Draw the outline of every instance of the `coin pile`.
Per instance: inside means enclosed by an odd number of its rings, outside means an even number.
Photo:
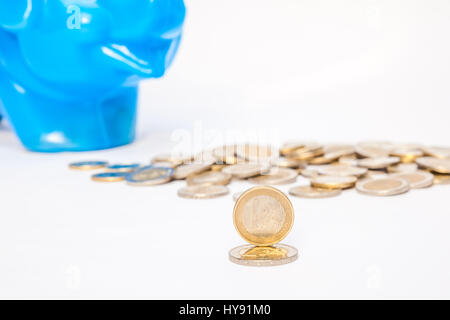
[[[450,148],[442,147],[429,147],[416,144],[395,144],[387,142],[362,142],[355,145],[324,145],[313,142],[290,142],[283,145],[278,149],[271,146],[249,144],[224,146],[187,156],[168,154],[161,154],[153,157],[149,165],[143,166],[136,164],[111,164],[101,161],[92,161],[72,163],[69,168],[79,170],[102,170],[92,176],[92,180],[103,182],[115,182],[124,181],[131,186],[151,186],[163,184],[182,179],[187,185],[178,190],[178,196],[185,198],[199,199],[219,197],[229,193],[228,184],[238,180],[243,180],[256,185],[279,185],[296,183],[298,174],[310,181],[309,185],[295,186],[288,191],[293,196],[308,198],[321,198],[337,196],[344,190],[355,188],[359,193],[376,196],[390,196],[405,193],[412,189],[429,187],[435,184],[450,184]],[[241,194],[237,194],[233,197],[237,200]]]

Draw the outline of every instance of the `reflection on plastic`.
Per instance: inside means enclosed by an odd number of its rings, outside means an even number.
[[[24,145],[31,150],[47,152],[91,150],[109,148],[130,143],[134,140],[138,83],[141,79],[161,77],[172,62],[180,42],[185,12],[183,0],[129,0],[125,1],[109,0],[0,0],[0,114],[6,116]]]

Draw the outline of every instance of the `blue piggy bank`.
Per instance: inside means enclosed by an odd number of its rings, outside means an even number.
[[[138,84],[141,79],[161,77],[172,62],[180,42],[185,14],[184,0],[0,0],[0,114],[8,119],[23,144],[30,150],[43,152],[82,151],[110,148],[130,143],[134,140],[135,130]]]

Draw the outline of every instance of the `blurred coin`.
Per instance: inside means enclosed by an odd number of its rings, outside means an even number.
[[[450,159],[450,148],[448,147],[423,147],[422,149],[425,154],[425,155],[437,158],[444,159]]]
[[[237,163],[238,159],[236,155],[237,145],[227,145],[225,146],[224,146],[213,149],[212,154],[218,159],[218,163],[224,163],[222,164],[232,165]]]
[[[258,186],[245,191],[237,201],[234,208],[233,217],[235,227],[240,236],[249,243],[259,246],[269,246],[279,242],[290,232],[294,221],[294,212],[293,207],[287,196],[280,191],[272,187],[266,186]]]
[[[301,171],[301,175],[307,178],[310,178],[315,177],[319,175],[318,171],[313,169],[302,169]]]
[[[190,186],[184,187],[178,190],[178,195],[183,198],[198,199],[207,199],[214,198],[226,195],[229,193],[229,189],[227,187],[220,185],[198,185],[194,186]]]
[[[278,156],[277,150],[272,146],[255,145],[249,144],[243,145],[238,145],[236,151],[236,156],[252,163],[267,163],[273,161],[274,158]]]
[[[174,179],[179,180],[185,179],[189,176],[192,175],[197,174],[210,169],[213,164],[214,163],[193,163],[191,164],[185,164],[180,166],[176,168],[174,173],[173,176]]]
[[[366,174],[365,173],[364,178],[380,178],[387,177],[388,175],[385,171],[379,170],[368,170]]]
[[[69,164],[69,168],[71,169],[84,171],[100,169],[105,167],[109,164],[107,162],[103,161],[83,161],[81,162],[77,162]]]
[[[332,176],[323,175],[312,178],[311,179],[311,186],[316,188],[331,189],[343,189],[352,188],[355,184],[357,180],[358,179],[354,176]]]
[[[396,157],[376,157],[372,158],[367,158],[359,160],[358,165],[361,167],[371,169],[384,169],[392,165],[396,164],[400,162],[400,158]]]
[[[339,156],[335,154],[323,154],[325,155],[321,156],[308,160],[308,163],[314,165],[318,165],[329,164],[337,160],[338,160]]]
[[[188,176],[186,181],[188,186],[189,185],[226,185],[230,183],[232,177],[230,174],[218,171],[207,171],[202,173]]]
[[[136,170],[141,165],[137,164],[113,164],[115,165],[110,165],[105,168],[106,171],[109,172],[132,172]]]
[[[340,195],[342,191],[338,189],[332,190],[333,189],[328,189],[316,188],[309,186],[298,186],[290,189],[289,192],[291,195],[304,198],[325,198],[332,197]]]
[[[151,163],[152,168],[153,167],[166,168],[175,168],[182,164],[177,164],[173,162],[164,162],[160,161],[162,162],[155,162]]]
[[[174,174],[174,169],[168,167],[164,168],[162,167],[148,166],[139,169],[132,173],[127,176],[126,179],[127,184],[134,186],[149,186],[163,184],[169,182],[172,178],[173,172]]]
[[[92,180],[98,182],[117,182],[124,181],[126,177],[129,173],[125,172],[105,172],[97,174],[96,174],[91,177]]]
[[[229,166],[223,169],[222,168],[222,172],[228,173],[232,175],[234,177],[241,179],[243,179],[251,177],[265,173],[270,169],[270,166],[264,164],[252,163],[240,163],[238,164]]]
[[[345,145],[336,144],[332,145],[325,145],[323,149],[325,154],[330,156],[328,157],[335,156],[338,158],[346,156],[349,156],[355,153],[355,149],[354,146],[349,145]]]
[[[291,246],[280,244],[276,244],[272,246],[263,246],[243,245],[232,249],[229,253],[229,259],[234,263],[247,266],[274,266],[286,264],[293,262],[298,259],[298,250]]]
[[[414,162],[416,158],[423,156],[423,152],[421,150],[415,149],[403,149],[395,148],[390,153],[392,156],[399,157],[401,162],[404,163],[412,163]]]
[[[321,166],[316,169],[320,173],[318,174],[333,176],[356,176],[358,177],[363,175],[367,173],[368,170],[366,168],[362,168],[350,166],[340,164],[338,165],[331,165]]]
[[[287,168],[272,168],[269,172],[263,175],[259,176],[249,179],[249,182],[256,184],[273,185],[279,185],[288,184],[296,182],[298,174],[296,170],[291,169]]]
[[[287,154],[285,154],[285,157],[290,159],[307,161],[312,159],[316,157],[322,156],[324,153],[322,146],[318,144],[309,144],[304,147]]]
[[[166,153],[162,153],[164,154],[159,154],[153,157],[151,162],[153,163],[164,162],[168,162],[172,163],[176,166],[183,164],[193,162],[191,161],[195,158],[191,155],[173,154]]]
[[[434,184],[440,184],[438,185],[445,184],[450,184],[450,174],[440,174],[434,173]]]
[[[416,159],[416,163],[420,166],[431,170],[434,172],[444,174],[450,174],[450,159],[444,159],[429,157],[424,157]]]
[[[313,145],[317,144],[313,142],[297,141],[292,141],[290,142],[285,143],[280,147],[280,151],[279,149],[281,155],[285,155],[293,152],[299,149],[305,148],[308,145]]]
[[[415,163],[400,163],[394,166],[390,166],[387,168],[388,172],[393,173],[412,172],[414,172],[418,170],[418,165]]]
[[[396,178],[390,177],[375,179],[367,179],[359,181],[356,185],[356,189],[361,193],[369,195],[378,196],[391,196],[401,194],[409,191],[410,187],[407,181],[403,179]]]
[[[409,184],[411,189],[424,188],[425,188],[429,187],[433,185],[434,177],[431,173],[423,171],[417,171],[415,172],[404,173],[400,173],[392,174],[391,177],[394,178],[398,178],[406,180]]]
[[[307,164],[305,161],[301,161],[282,157],[273,161],[272,162],[273,165],[282,168],[290,168],[294,169],[299,168],[301,169],[306,168]]]
[[[355,167],[359,165],[358,164],[359,160],[355,157],[351,156],[345,156],[338,159],[339,164],[341,164]]]
[[[391,150],[392,150],[393,146],[391,143],[387,142],[361,142],[356,145],[355,148],[356,153],[362,157],[369,158],[374,158],[385,157],[389,156]]]

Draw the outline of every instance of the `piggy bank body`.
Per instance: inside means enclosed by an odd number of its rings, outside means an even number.
[[[138,87],[141,79],[161,77],[172,62],[180,42],[182,26],[185,15],[184,0],[0,0],[0,114],[7,118],[23,144],[30,150],[47,152],[96,150],[114,147],[130,143],[134,140]]]

